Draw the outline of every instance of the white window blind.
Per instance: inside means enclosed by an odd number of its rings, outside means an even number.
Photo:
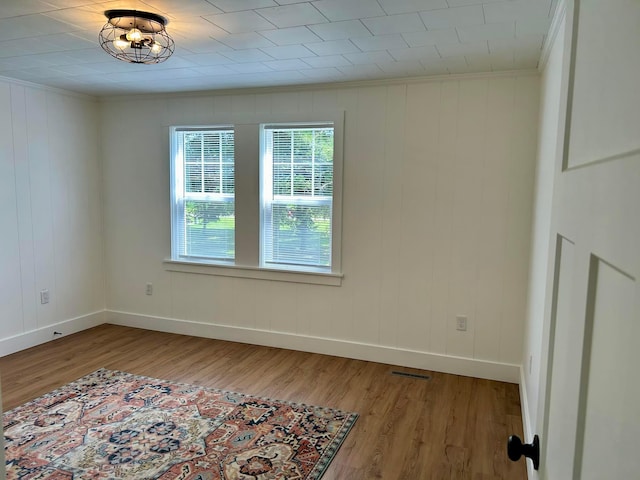
[[[262,180],[262,214],[261,243],[262,263],[266,266],[301,266],[331,269],[332,239],[334,130],[333,124],[303,125],[278,125],[263,125]]]
[[[234,130],[228,126],[200,128],[172,128],[172,229],[173,233],[172,254],[173,259],[196,259],[233,260],[235,256],[235,187]]]

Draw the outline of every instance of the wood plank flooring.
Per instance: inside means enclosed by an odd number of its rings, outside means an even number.
[[[4,412],[101,367],[142,375],[303,403],[321,405],[359,413],[361,415],[322,480],[368,480],[463,479],[476,480],[527,479],[524,461],[513,463],[507,459],[506,440],[510,434],[523,434],[517,385],[316,354],[171,334],[111,325],[101,326],[0,358]],[[427,380],[391,375],[394,370],[431,375],[431,380]]]

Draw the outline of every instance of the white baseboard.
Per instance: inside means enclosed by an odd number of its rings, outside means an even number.
[[[443,355],[347,341],[252,329],[136,314],[106,310],[105,323],[194,336],[317,353],[434,371],[514,383],[520,383],[520,366],[516,365]]]
[[[528,403],[528,398],[526,392],[526,378],[524,368],[524,366],[520,366],[520,371],[519,390],[521,402],[521,412],[523,424],[523,431],[524,435],[523,442],[530,443],[533,439],[535,433],[532,428],[530,409]],[[527,475],[530,480],[538,477],[534,473],[532,461],[526,460]]]
[[[99,311],[53,324],[0,340],[0,357],[14,353],[74,333],[103,324],[105,321],[105,311]],[[63,334],[54,336],[54,332],[60,332]]]

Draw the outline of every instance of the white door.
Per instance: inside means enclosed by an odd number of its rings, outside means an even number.
[[[563,144],[559,146],[562,160],[555,177],[552,222],[555,246],[548,366],[545,375],[545,393],[537,427],[541,444],[539,478],[554,480],[640,479],[640,296],[640,0],[576,0],[567,2],[566,44],[571,53],[566,85],[567,113]]]

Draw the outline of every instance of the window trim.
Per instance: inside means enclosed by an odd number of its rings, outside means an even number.
[[[344,118],[344,110],[303,113],[299,112],[255,114],[225,114],[218,123],[214,118],[202,125],[185,125],[169,126],[171,147],[170,152],[174,155],[174,134],[175,130],[215,128],[230,128],[234,130],[236,159],[235,163],[236,235],[236,261],[202,259],[197,261],[174,256],[176,241],[172,226],[171,257],[164,260],[164,267],[167,271],[303,283],[338,286],[342,284],[342,204],[343,182]],[[261,260],[261,243],[260,234],[262,218],[261,193],[254,188],[261,185],[262,163],[260,157],[262,150],[262,127],[273,125],[313,125],[333,123],[334,133],[332,235],[331,242],[331,268],[292,266],[262,265]],[[173,188],[175,181],[175,169],[171,168],[170,189],[172,218],[176,213],[175,194]],[[241,219],[248,213],[250,218]]]
[[[220,262],[198,262],[182,261],[170,259],[165,259],[163,263],[165,270],[175,272],[241,278],[310,284],[332,286],[341,286],[344,275],[341,273],[322,272],[310,270],[306,271],[302,270],[280,269],[255,266],[247,266],[231,264],[232,263],[224,264]]]

